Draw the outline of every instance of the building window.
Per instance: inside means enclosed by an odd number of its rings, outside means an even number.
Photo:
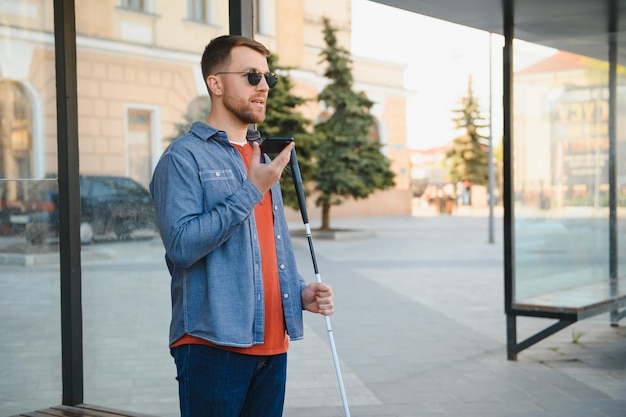
[[[121,0],[120,3],[120,7],[122,8],[140,12],[148,12],[148,1],[146,0]]]
[[[32,174],[31,170],[32,148],[32,112],[31,103],[23,86],[15,81],[1,81],[0,86],[0,178],[11,179],[30,178]]]
[[[368,134],[369,138],[372,142],[379,143],[381,142],[380,131],[378,123],[378,121],[375,121],[371,126]]]
[[[28,179],[32,177],[32,128],[33,124],[31,103],[23,86],[15,81],[0,81],[0,179]],[[0,183],[0,206],[25,199],[27,192],[27,186],[23,182],[15,181],[9,181]]]
[[[216,23],[215,22],[215,0],[188,0],[188,19],[197,22],[212,24]]]
[[[127,111],[127,166],[128,176],[145,186],[148,186],[152,174],[153,138],[155,134],[153,126],[155,121],[153,111],[149,109],[129,108]]]
[[[269,34],[269,24],[268,20],[269,6],[266,0],[254,0],[254,14],[255,32],[261,34]]]

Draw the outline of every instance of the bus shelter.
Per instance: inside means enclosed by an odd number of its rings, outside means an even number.
[[[498,34],[503,35],[502,101],[503,131],[491,134],[495,139],[502,134],[504,149],[503,195],[504,217],[504,302],[507,324],[507,358],[515,359],[518,353],[577,321],[608,312],[610,325],[615,326],[624,316],[622,309],[626,304],[626,249],[618,244],[626,238],[626,228],[622,220],[626,209],[626,55],[623,24],[626,4],[615,0],[555,0],[548,2],[537,0],[441,0],[389,1],[377,2]],[[76,37],[74,0],[55,0],[51,11],[54,15],[54,42],[56,113],[58,206],[62,372],[62,403],[70,406],[84,403],[83,319],[79,184]],[[229,0],[230,33],[254,34],[253,11],[261,2]],[[526,317],[541,318],[556,321],[539,332],[518,342],[517,320]],[[542,46],[540,51],[523,48],[524,42]],[[533,62],[521,68],[516,62]]]
[[[625,314],[621,309],[626,305],[626,261],[624,216],[626,209],[626,56],[624,25],[626,4],[617,0],[541,1],[453,1],[432,3],[426,2],[378,1],[418,13],[503,35],[503,133],[504,156],[503,189],[504,221],[504,296],[507,325],[507,358],[516,359],[518,353],[579,320],[607,312],[610,326],[616,326]],[[523,338],[518,334],[518,319],[524,317],[542,318],[554,321],[538,332]],[[540,47],[531,52],[529,44]],[[495,139],[501,132],[491,132]]]

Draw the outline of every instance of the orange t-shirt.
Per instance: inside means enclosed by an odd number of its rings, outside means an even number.
[[[187,334],[172,344],[171,348],[186,344],[202,344],[216,347],[240,353],[265,356],[285,353],[288,348],[289,340],[285,329],[284,318],[278,273],[278,266],[274,231],[271,193],[269,191],[264,194],[263,200],[253,209],[256,220],[257,230],[262,261],[262,271],[264,290],[264,309],[265,313],[264,334],[264,343],[247,348],[220,346]],[[249,143],[242,145],[232,144],[241,154],[247,169],[252,157],[252,148]]]

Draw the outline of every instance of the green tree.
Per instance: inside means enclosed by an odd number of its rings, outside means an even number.
[[[257,126],[263,139],[269,136],[293,136],[296,144],[296,152],[306,195],[310,194],[312,186],[311,181],[315,168],[314,160],[312,152],[315,142],[314,135],[306,130],[312,123],[295,109],[306,102],[306,100],[291,93],[292,83],[289,73],[289,68],[277,66],[278,57],[273,54],[268,57],[268,63],[271,70],[276,70],[280,72],[278,84],[270,91],[266,111],[266,119]],[[296,194],[291,175],[289,165],[283,173],[281,180],[281,187],[285,204],[295,209],[299,208]]]
[[[394,185],[394,174],[390,169],[390,162],[380,151],[381,145],[370,138],[369,133],[375,122],[370,110],[373,104],[363,92],[352,91],[353,81],[350,53],[338,45],[336,35],[337,29],[332,26],[329,19],[325,17],[323,33],[326,46],[320,55],[328,65],[323,75],[331,81],[318,96],[318,100],[324,103],[330,114],[329,118],[315,126],[315,132],[320,135],[315,150],[317,169],[314,175],[315,187],[319,194],[315,204],[322,209],[322,230],[330,230],[330,210],[333,205],[339,205],[347,198],[364,199],[377,189],[384,189]]]
[[[174,124],[174,135],[165,138],[166,142],[171,142],[183,135],[189,132],[193,123],[199,121],[204,122],[207,120],[211,107],[211,102],[209,96],[196,98],[195,105],[195,111],[189,111],[183,115],[183,122]]]
[[[467,96],[461,99],[462,107],[453,111],[459,115],[452,119],[457,129],[464,131],[462,135],[454,139],[451,148],[446,155],[445,162],[447,171],[446,178],[451,184],[460,181],[469,180],[472,184],[485,185],[488,180],[488,137],[479,133],[480,129],[486,127],[484,120],[480,115],[478,102],[473,93],[471,75],[469,79]]]

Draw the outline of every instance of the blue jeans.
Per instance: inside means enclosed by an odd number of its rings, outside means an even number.
[[[236,353],[204,345],[190,344],[171,349],[177,368],[177,379],[179,383],[179,393],[181,417],[281,417],[283,412],[287,365],[287,354],[268,356],[255,356]]]

